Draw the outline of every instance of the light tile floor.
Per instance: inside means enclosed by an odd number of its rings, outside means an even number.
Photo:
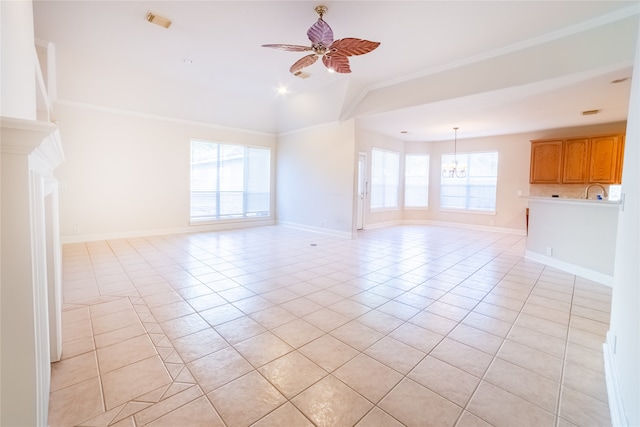
[[[403,226],[362,232],[352,240],[276,226],[249,229],[64,245],[63,361],[53,364],[49,414],[51,426],[465,426],[607,426],[610,422],[603,368],[602,345],[609,321],[610,288],[524,259],[525,236],[439,227]]]

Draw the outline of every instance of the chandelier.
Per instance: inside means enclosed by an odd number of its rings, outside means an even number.
[[[451,162],[443,166],[442,173],[442,177],[447,178],[462,178],[466,177],[466,164],[462,163],[458,163],[457,156],[457,133],[458,127],[454,127],[455,136],[454,137],[454,160]]]

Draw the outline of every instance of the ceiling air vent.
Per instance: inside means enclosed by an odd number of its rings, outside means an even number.
[[[171,24],[170,20],[161,16],[153,14],[154,13],[149,12],[146,17],[146,20],[151,23],[158,25],[164,28],[168,28]]]
[[[599,109],[595,109],[591,110],[586,110],[581,113],[583,116],[592,115],[598,114],[600,111]]]

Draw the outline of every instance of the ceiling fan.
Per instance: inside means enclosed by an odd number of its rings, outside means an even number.
[[[307,32],[307,36],[311,42],[311,46],[305,46],[286,44],[266,44],[261,46],[287,51],[300,52],[314,51],[312,53],[295,62],[290,68],[290,72],[297,76],[302,76],[302,69],[315,63],[320,58],[329,71],[333,71],[339,73],[351,73],[348,57],[350,56],[366,54],[372,51],[378,47],[381,43],[355,38],[346,38],[334,40],[333,32],[330,26],[323,20],[323,16],[328,10],[326,6],[320,5],[314,9],[319,16],[318,20],[311,26]]]

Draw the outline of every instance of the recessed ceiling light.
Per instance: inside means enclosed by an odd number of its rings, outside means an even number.
[[[288,89],[286,87],[282,86],[277,89],[277,93],[283,95],[288,93]]]
[[[149,12],[146,17],[146,20],[151,23],[158,25],[164,28],[168,28],[171,24],[170,20],[164,17],[157,15],[156,15],[151,12]]]
[[[594,115],[599,113],[600,111],[600,109],[594,109],[592,110],[586,110],[581,113],[583,116],[590,115]]]

